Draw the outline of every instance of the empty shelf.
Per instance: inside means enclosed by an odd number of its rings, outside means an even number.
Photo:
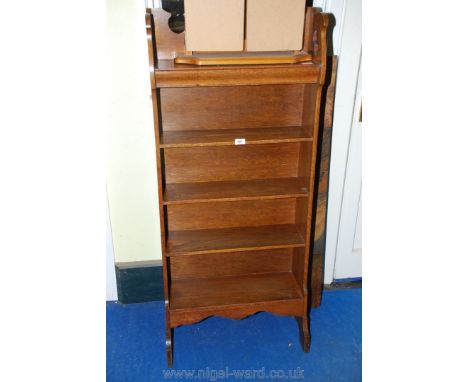
[[[304,247],[305,243],[296,226],[287,224],[289,225],[275,225],[251,227],[241,227],[218,229],[169,231],[168,236],[166,252],[167,256],[186,255],[193,255],[205,253],[228,252],[282,248]]]
[[[167,184],[165,191],[163,204],[179,204],[199,202],[220,201],[231,201],[261,199],[273,199],[291,197],[304,197],[308,196],[308,192],[307,187],[303,186],[298,178],[279,178],[275,179],[263,179],[244,181],[227,181],[213,182],[183,183]]]
[[[292,300],[300,300],[302,296],[300,289],[292,273],[286,272],[280,273],[271,273],[230,277],[221,277],[202,279],[173,279],[171,288],[170,305],[170,310],[178,310],[204,308],[216,308],[226,305],[241,304],[239,305],[254,304],[265,302]]]

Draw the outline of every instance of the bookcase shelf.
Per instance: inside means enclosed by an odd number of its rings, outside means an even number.
[[[263,179],[207,182],[166,184],[163,205],[206,202],[227,201],[250,200],[274,199],[296,197],[307,197],[309,193],[306,185],[304,181],[298,178],[278,178],[274,179]]]
[[[284,248],[289,248],[304,247],[305,243],[298,229],[294,224],[288,225],[272,225],[253,227],[240,227],[217,229],[195,230],[177,231],[169,232],[168,236],[166,254],[167,256],[188,255],[195,255],[207,253],[216,253]]]
[[[310,341],[308,302],[309,256],[310,252],[315,173],[322,90],[326,71],[326,42],[327,16],[308,7],[305,25],[304,50],[313,57],[312,62],[294,64],[219,66],[202,67],[174,64],[170,58],[183,47],[183,35],[174,35],[167,26],[168,15],[157,9],[149,10],[146,17],[154,118],[166,318],[166,349],[168,365],[172,366],[172,333],[177,326],[191,324],[214,315],[240,319],[260,311],[296,317],[304,351],[309,351]]]
[[[245,144],[259,144],[313,141],[309,131],[301,126],[295,126],[291,127],[252,128],[234,129],[221,129],[174,131],[163,132],[161,140],[161,148],[218,146],[236,145],[235,140],[240,138],[245,139]]]
[[[253,304],[270,301],[300,300],[302,296],[301,290],[295,279],[293,274],[289,272],[283,272],[281,273],[271,273],[230,277],[223,277],[200,279],[175,279],[171,290],[172,310],[178,310],[195,308],[218,308],[228,305],[234,305]],[[228,296],[236,296],[229,298],[229,304],[226,304]]]
[[[170,327],[176,327],[187,322],[187,316],[195,322],[204,317],[214,315],[227,316],[231,318],[241,318],[246,314],[252,314],[259,311],[275,309],[278,314],[288,314],[295,311],[299,316],[303,308],[303,296],[299,285],[291,272],[283,272],[279,273],[271,273],[239,276],[235,277],[224,277],[200,279],[173,279],[170,297],[172,303],[169,309],[172,318]]]

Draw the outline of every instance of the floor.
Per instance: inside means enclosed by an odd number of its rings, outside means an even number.
[[[361,328],[362,318],[361,314],[362,300],[361,289],[324,290],[322,306],[311,311],[311,351],[304,354],[299,342],[297,322],[292,318],[260,313],[238,321],[225,318],[213,317],[194,325],[176,328],[174,334],[174,369],[167,369],[164,346],[164,317],[163,302],[122,305],[114,302],[107,302],[107,382],[113,382],[183,380],[219,381],[234,380],[259,380],[264,379],[314,381],[323,382],[360,381],[362,353]]]

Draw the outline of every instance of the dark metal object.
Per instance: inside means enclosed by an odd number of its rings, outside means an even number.
[[[162,0],[162,8],[167,12],[171,13],[171,16],[168,21],[169,28],[175,33],[182,33],[185,29],[184,6],[184,0]]]

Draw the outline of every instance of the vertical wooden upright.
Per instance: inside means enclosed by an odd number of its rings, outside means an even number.
[[[173,329],[181,325],[191,324],[213,315],[240,319],[260,311],[296,317],[304,352],[310,349],[309,311],[308,300],[310,280],[309,269],[317,145],[322,89],[325,78],[328,16],[308,7],[303,48],[314,57],[312,62],[291,64],[219,66],[204,67],[173,64],[173,53],[183,49],[183,34],[176,35],[167,28],[168,15],[159,9],[148,9],[146,20],[154,117],[158,188],[164,280],[166,331],[166,346],[168,365],[172,366]]]

